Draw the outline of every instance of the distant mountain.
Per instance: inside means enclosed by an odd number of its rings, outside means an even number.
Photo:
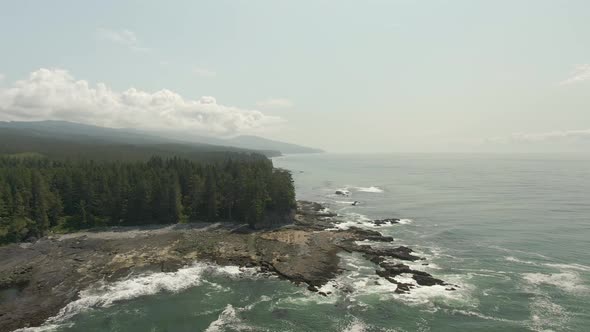
[[[169,132],[149,131],[138,129],[116,129],[63,121],[42,121],[20,122],[15,121],[7,122],[0,122],[0,129],[17,129],[26,130],[37,136],[42,136],[65,140],[92,140],[112,143],[141,145],[150,144],[179,144],[186,145],[201,149],[223,151],[240,151],[259,152],[270,157],[279,155],[283,153],[289,154],[300,153],[319,153],[323,150],[268,139],[255,136],[242,136],[226,139],[195,135],[182,132]]]
[[[302,146],[294,144],[277,141],[272,140],[256,136],[246,136],[244,135],[225,140],[230,143],[226,145],[250,149],[277,150],[287,154],[306,153],[321,153],[325,151],[319,149]]]
[[[144,133],[155,134],[176,139],[203,143],[217,145],[229,146],[247,149],[279,151],[285,154],[312,153],[320,153],[324,152],[323,150],[294,144],[277,141],[256,136],[252,136],[244,135],[231,138],[218,138],[206,136],[202,136],[183,132],[172,132],[168,131],[164,132],[154,132],[147,131]]]
[[[270,157],[281,155],[279,151],[245,149],[241,148],[183,141],[119,129],[107,128],[62,121],[40,121],[38,122],[0,122],[0,154],[30,153],[34,152],[56,157],[65,157],[78,156],[84,158],[98,156],[103,156],[107,159],[114,158],[132,160],[141,160],[152,155],[158,155],[166,157],[181,156],[193,159],[200,159],[204,154],[243,153],[258,153]]]

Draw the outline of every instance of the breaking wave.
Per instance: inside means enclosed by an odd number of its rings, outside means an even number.
[[[250,331],[254,330],[254,328],[244,323],[238,316],[239,309],[234,308],[231,304],[228,304],[223,311],[219,314],[218,318],[209,325],[205,331],[206,332],[218,332],[226,330],[227,327],[231,327],[232,330],[239,331]]]
[[[188,267],[182,268],[175,272],[160,272],[136,276],[131,278],[110,283],[106,282],[101,282],[79,293],[79,299],[69,303],[55,316],[48,319],[43,326],[32,329],[23,329],[18,331],[46,331],[55,329],[61,324],[78,314],[95,308],[108,307],[117,302],[155,294],[162,292],[178,293],[189,288],[203,284],[205,275],[221,275],[233,278],[243,276],[253,277],[259,271],[254,268],[241,268],[237,266],[217,266],[212,264],[197,262]],[[208,283],[215,288],[216,284]]]
[[[588,292],[588,287],[582,283],[582,280],[578,274],[574,272],[563,272],[559,273],[550,274],[540,273],[524,273],[522,278],[530,284],[535,286],[546,285],[550,285],[569,293],[576,294],[582,294]]]
[[[370,186],[372,187],[355,187],[356,191],[372,193],[383,193],[384,191],[384,190],[380,188],[375,186]]]

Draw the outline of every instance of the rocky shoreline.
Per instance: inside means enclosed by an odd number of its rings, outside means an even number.
[[[0,248],[0,331],[11,331],[22,327],[42,325],[47,319],[54,316],[68,303],[77,299],[81,291],[102,280],[113,281],[148,272],[172,272],[195,261],[207,261],[222,265],[234,265],[259,268],[262,273],[270,273],[298,284],[305,284],[309,290],[330,296],[317,290],[341,273],[339,252],[361,252],[364,257],[376,265],[376,274],[397,285],[396,293],[404,293],[419,285],[423,286],[444,285],[450,292],[455,286],[449,285],[425,272],[412,269],[406,265],[392,260],[411,261],[421,260],[408,247],[380,246],[358,243],[366,240],[371,242],[390,243],[395,240],[376,231],[352,227],[345,230],[334,228],[339,218],[318,203],[299,201],[293,224],[269,230],[252,231],[241,225],[229,223],[205,223],[135,228],[115,228],[44,237],[33,243],[11,244]],[[401,274],[411,274],[415,284],[398,282],[393,278]],[[376,226],[395,223],[397,219],[374,220]]]

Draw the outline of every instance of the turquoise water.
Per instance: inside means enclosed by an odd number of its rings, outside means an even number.
[[[293,170],[298,198],[323,202],[347,221],[338,227],[356,226],[373,227],[366,220],[389,217],[403,218],[403,224],[380,227],[380,231],[395,238],[395,245],[408,245],[426,258],[427,267],[416,262],[416,267],[461,287],[456,292],[445,291],[443,287],[423,287],[404,295],[393,294],[393,285],[375,275],[375,266],[355,254],[342,254],[342,263],[347,271],[325,288],[335,294],[325,298],[284,281],[257,276],[250,271],[198,264],[175,273],[163,273],[105,285],[84,293],[81,300],[69,306],[50,327],[63,331],[459,331],[590,331],[590,161],[589,157],[532,155],[526,156],[470,155],[346,155],[324,154],[280,157],[274,160],[274,165]],[[333,194],[336,189],[350,190],[351,197],[340,197]],[[355,200],[363,202],[358,206],[349,205]]]

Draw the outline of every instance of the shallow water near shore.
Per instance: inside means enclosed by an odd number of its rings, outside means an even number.
[[[161,273],[103,285],[87,291],[44,328],[61,331],[456,331],[587,331],[590,324],[590,158],[571,156],[527,155],[349,155],[322,154],[288,156],[273,159],[275,166],[293,170],[298,198],[321,202],[347,221],[334,227],[366,227],[394,237],[396,245],[407,245],[427,260],[409,264],[460,287],[455,291],[446,291],[443,286],[420,287],[407,294],[394,294],[395,286],[374,274],[375,266],[356,254],[341,254],[344,273],[322,289],[333,294],[324,297],[282,280],[257,276],[250,269],[221,268],[199,263],[173,273]],[[367,221],[391,217],[402,218],[400,224],[376,226]],[[351,196],[334,195],[335,190],[349,191]]]

